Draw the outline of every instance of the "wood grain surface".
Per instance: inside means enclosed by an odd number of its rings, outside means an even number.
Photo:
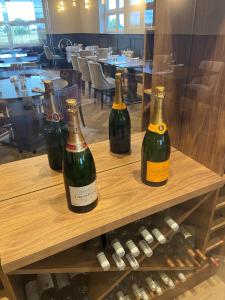
[[[140,183],[140,162],[129,164],[122,167],[99,173],[97,178],[99,194],[99,202],[96,209],[84,215],[74,214],[67,209],[64,188],[63,184],[0,202],[1,235],[0,248],[3,272],[9,272],[69,248],[96,236],[136,220],[203,194],[220,187],[224,184],[224,178],[216,174],[180,152],[176,151],[171,154],[171,174],[167,185],[159,188],[153,188]],[[105,164],[109,163],[106,159]]]
[[[42,189],[60,184],[64,181],[60,172],[56,172],[50,169],[48,163],[47,154],[35,157],[0,165],[0,172],[1,176],[0,187],[0,201],[27,194]],[[131,147],[132,151],[130,155],[117,155],[109,153],[109,142],[105,141],[89,145],[95,159],[96,167],[98,173],[114,168],[135,162],[140,161],[140,152],[144,133],[143,132],[132,135],[132,145]]]

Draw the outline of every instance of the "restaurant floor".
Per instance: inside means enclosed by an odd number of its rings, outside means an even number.
[[[82,130],[86,139],[87,143],[91,143],[100,141],[104,140],[108,138],[108,120],[111,107],[109,103],[104,104],[103,110],[101,110],[100,105],[100,101],[96,100],[92,98],[91,99],[86,96],[83,96],[82,103],[82,108],[85,121],[86,125]],[[16,147],[5,145],[0,143],[0,164],[22,159],[34,156],[33,152],[23,151],[21,154]],[[129,105],[129,110],[131,119],[132,127],[132,132],[139,132],[141,129],[141,103],[137,104]],[[39,155],[45,153],[45,149],[44,145],[37,149],[37,153],[34,155]]]

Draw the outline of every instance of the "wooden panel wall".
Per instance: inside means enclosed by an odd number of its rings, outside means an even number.
[[[220,174],[224,174],[225,158],[225,89],[224,85],[225,77],[225,2],[221,0],[209,1],[211,0],[157,0],[156,5],[156,27],[154,47],[154,65],[153,86],[160,84],[165,84],[167,92],[165,106],[166,118],[170,132],[172,144],[180,150],[216,172]],[[171,61],[170,55],[172,52],[177,66],[173,67],[169,66],[168,62]],[[164,74],[156,72],[166,70]]]

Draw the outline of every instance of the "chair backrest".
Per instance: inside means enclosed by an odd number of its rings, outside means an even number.
[[[63,112],[65,120],[67,120],[68,115],[66,111],[66,99],[71,98],[75,98],[81,106],[81,100],[82,100],[81,96],[82,92],[82,87],[81,72],[70,69],[62,69],[60,72],[60,77],[68,82],[68,86],[61,90],[57,92],[57,95],[56,95],[59,99],[59,104],[60,102],[62,107],[61,111]]]
[[[93,84],[93,87],[99,90],[105,90],[110,88],[110,86],[103,72],[102,66],[100,63],[94,62],[89,61],[88,64],[90,72],[91,80]]]
[[[54,57],[53,53],[52,52],[48,46],[44,45],[44,50],[46,57],[48,60],[52,60]]]
[[[90,73],[88,65],[88,61],[87,58],[79,57],[78,58],[78,63],[79,69],[82,74],[82,80],[85,81],[90,82],[91,80]]]
[[[77,54],[73,54],[72,56],[71,54],[71,60],[73,68],[73,70],[80,71],[79,69],[78,60],[78,55]]]
[[[87,46],[86,45],[85,50],[89,50],[98,51],[96,50],[100,47],[97,45],[89,45],[91,46]]]
[[[98,58],[107,58],[109,50],[108,48],[98,48],[97,50],[97,54]]]
[[[92,56],[94,55],[94,51],[92,50],[82,50],[81,49],[80,54],[81,57]]]

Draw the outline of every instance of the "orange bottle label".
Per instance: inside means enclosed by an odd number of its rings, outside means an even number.
[[[116,103],[114,102],[112,106],[113,109],[120,110],[125,110],[127,108],[125,103]]]
[[[169,170],[170,162],[168,159],[167,161],[161,162],[155,162],[147,161],[147,167],[146,180],[152,182],[161,182],[167,180],[169,176]]]
[[[167,127],[165,123],[155,124],[150,123],[148,127],[148,130],[152,132],[158,133],[159,134],[163,134],[167,131]]]

